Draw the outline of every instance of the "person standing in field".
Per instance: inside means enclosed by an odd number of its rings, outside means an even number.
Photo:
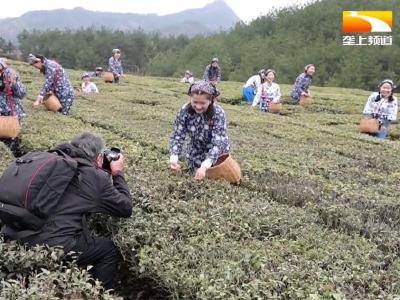
[[[112,52],[113,56],[109,58],[108,65],[108,71],[113,73],[114,79],[114,83],[119,83],[120,78],[123,76],[123,71],[121,57],[121,53],[120,49],[113,49]]]
[[[46,96],[53,94],[57,97],[62,107],[61,106],[60,112],[65,115],[69,115],[74,101],[74,90],[67,76],[65,71],[61,65],[54,61],[48,59],[41,55],[29,54],[28,59],[29,64],[40,70],[40,71],[45,77],[45,81],[34,103],[34,108],[38,108],[43,101]]]
[[[221,80],[221,69],[219,65],[219,61],[218,58],[214,57],[211,62],[211,64],[207,65],[204,72],[203,76],[203,80],[208,81],[214,84],[214,85],[218,84]]]

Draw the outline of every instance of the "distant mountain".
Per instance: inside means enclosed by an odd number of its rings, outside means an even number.
[[[68,29],[74,30],[75,29],[91,27],[99,28],[103,26],[107,28],[123,30],[123,31],[134,30],[140,28],[147,32],[158,32],[163,35],[175,35],[184,34],[190,37],[200,34],[202,35],[221,30],[228,29],[240,20],[231,8],[222,0],[217,0],[202,8],[186,10],[178,13],[162,16],[154,14],[116,13],[90,11],[79,7],[70,10],[64,9],[60,9],[44,11],[34,11],[26,13],[20,17],[0,19],[0,37],[15,42],[17,35],[25,29],[29,30]]]

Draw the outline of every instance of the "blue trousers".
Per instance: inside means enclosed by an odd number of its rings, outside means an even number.
[[[242,91],[243,97],[247,104],[252,104],[255,95],[254,94],[254,88],[251,86],[248,87],[243,87]]]
[[[373,134],[372,135],[380,139],[386,139],[388,136],[389,129],[391,122],[391,121],[386,119],[383,119],[379,120],[379,131]],[[369,118],[373,118],[373,116],[371,115],[365,115]]]
[[[379,130],[376,134],[375,132],[375,137],[379,138],[380,139],[386,139],[388,137],[389,127],[391,123],[391,121],[387,120],[381,120],[381,122]]]

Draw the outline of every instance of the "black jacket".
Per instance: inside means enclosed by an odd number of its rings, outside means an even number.
[[[78,161],[78,171],[63,195],[56,211],[49,219],[47,223],[42,227],[40,231],[30,231],[18,232],[8,226],[4,226],[3,232],[8,238],[22,241],[32,245],[39,244],[46,244],[52,246],[60,245],[64,246],[65,250],[69,250],[74,246],[76,238],[80,236],[88,230],[83,227],[87,225],[83,220],[85,215],[92,213],[102,213],[116,217],[130,217],[132,213],[132,200],[129,189],[121,172],[113,177],[103,170],[95,167],[93,162],[89,161],[81,150],[69,144],[62,144],[55,148],[62,150]]]

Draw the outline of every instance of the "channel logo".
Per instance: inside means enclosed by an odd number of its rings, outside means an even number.
[[[361,32],[365,33],[370,32],[392,32],[392,11],[343,11],[342,31],[347,33],[352,32]]]

